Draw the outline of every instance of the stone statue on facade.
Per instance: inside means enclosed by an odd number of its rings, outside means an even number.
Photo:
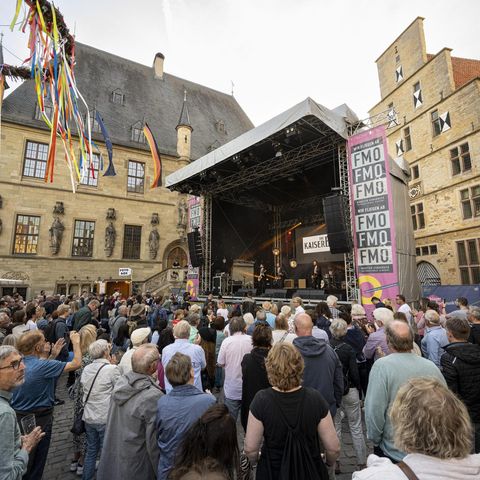
[[[63,202],[56,202],[56,203],[53,209],[53,214],[60,215],[64,215],[65,211]]]
[[[116,220],[116,213],[115,208],[108,208],[106,218],[108,220]]]
[[[187,205],[185,201],[186,200],[182,198],[178,206],[178,225],[181,226],[186,226],[187,224],[187,214],[188,210]]]
[[[114,226],[112,222],[109,222],[109,223],[105,230],[105,252],[107,257],[111,257],[112,256],[116,238],[116,231]]]
[[[55,217],[53,222],[49,230],[50,240],[50,249],[52,254],[54,255],[58,253],[60,249],[63,236],[63,233],[65,228],[61,221],[60,221],[58,217]]]
[[[154,226],[156,226],[160,224],[159,214],[157,213],[152,213],[151,221],[151,225]]]
[[[152,260],[156,259],[159,247],[160,240],[160,236],[157,229],[155,227],[150,233],[148,243],[149,241],[149,245],[150,259],[153,259]]]

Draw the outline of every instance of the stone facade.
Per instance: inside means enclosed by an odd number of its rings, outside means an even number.
[[[57,144],[54,183],[46,183],[42,180],[23,176],[24,159],[26,142],[31,141],[48,144],[48,132],[3,122],[1,135],[2,145],[0,156],[0,181],[3,203],[0,215],[3,225],[0,244],[0,279],[8,272],[23,272],[23,285],[32,288],[32,295],[43,289],[50,293],[58,289],[57,285],[65,285],[66,290],[72,292],[93,287],[97,280],[122,281],[118,271],[121,266],[133,268],[133,282],[142,282],[163,270],[163,259],[168,255],[168,251],[179,245],[177,228],[179,195],[163,187],[150,190],[150,185],[154,175],[152,159],[148,152],[125,147],[114,146],[114,162],[117,173],[115,177],[103,177],[100,171],[97,186],[79,185],[77,192],[73,194],[67,165],[63,160],[63,145]],[[15,227],[18,215],[40,216],[37,254],[32,255],[14,255]],[[86,220],[95,222],[92,257],[72,257],[73,227],[75,220]],[[145,164],[145,178],[144,193],[127,193],[127,171],[129,159]],[[140,258],[133,260],[124,258],[124,225],[141,226]],[[49,243],[49,230],[56,215],[65,227],[58,254],[52,254]],[[160,235],[159,249],[155,260],[151,260],[148,238],[152,229],[151,220],[153,214],[158,214],[160,222],[156,227]],[[105,231],[110,221],[115,226],[116,236],[111,256],[107,256],[105,249]],[[162,156],[163,177],[180,167],[177,158]],[[63,202],[64,214],[54,215],[53,211],[57,202]],[[115,220],[107,220],[107,209],[115,209]],[[105,146],[100,146],[104,159],[108,158]],[[186,244],[180,243],[186,250]]]
[[[387,49],[377,60],[381,99],[369,112],[372,117],[393,107],[397,115],[397,125],[390,125],[387,132],[390,155],[401,164],[408,164],[411,173],[410,190],[412,213],[416,218],[415,236],[419,277],[422,283],[461,284],[480,283],[480,61],[451,57],[451,49],[445,48],[435,55],[427,54],[423,29],[423,18],[417,18]]]
[[[88,185],[78,185],[74,194],[61,140],[57,140],[53,183],[45,183],[41,169],[36,171],[27,157],[42,155],[46,161],[50,132],[38,114],[38,106],[33,81],[25,82],[3,101],[0,146],[0,296],[16,290],[28,298],[44,290],[48,293],[76,293],[82,290],[106,290],[107,294],[117,287],[124,293],[132,292],[132,286],[158,285],[157,280],[177,258],[184,261],[188,254],[185,209],[187,198],[164,187],[150,188],[154,178],[154,166],[151,154],[142,132],[144,124],[148,123],[159,145],[162,164],[162,186],[166,176],[210,151],[212,145],[221,146],[254,126],[233,97],[164,72],[163,67],[164,55],[157,54],[152,68],[76,42],[76,75],[77,85],[89,107],[92,124],[92,139],[100,150],[105,163],[103,170],[88,179]],[[102,176],[107,167],[108,156],[103,137],[94,121],[96,111],[101,115],[113,144],[113,161],[117,176]],[[123,267],[132,268],[132,275],[122,279],[118,270]],[[228,131],[218,132],[216,125],[221,118],[229,126]],[[73,150],[79,154],[79,147],[75,137]],[[191,125],[187,102],[192,115]]]

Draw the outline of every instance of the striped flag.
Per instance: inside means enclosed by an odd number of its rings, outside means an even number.
[[[146,122],[143,129],[143,132],[148,143],[151,151],[154,162],[154,180],[150,188],[156,188],[162,186],[162,167],[160,153],[157,144],[150,128]]]

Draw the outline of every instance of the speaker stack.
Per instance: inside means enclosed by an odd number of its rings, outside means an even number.
[[[203,255],[202,244],[200,234],[197,227],[194,231],[187,234],[189,252],[190,260],[192,267],[199,267],[203,264],[204,258],[203,260]]]
[[[323,204],[324,214],[330,251],[333,254],[349,253],[352,249],[352,243],[349,231],[350,231],[349,225],[345,215],[344,200],[344,195],[333,195],[323,198]]]

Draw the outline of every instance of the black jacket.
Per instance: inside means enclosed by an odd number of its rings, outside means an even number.
[[[241,422],[245,432],[246,430],[250,405],[258,391],[270,387],[266,371],[265,361],[269,351],[268,349],[255,347],[252,351],[244,356],[241,363],[243,379],[242,384]]]
[[[469,342],[480,345],[480,324],[476,323],[478,324],[471,324],[471,331],[470,335]]]
[[[449,388],[458,395],[465,404],[474,423],[480,423],[480,345],[476,345],[465,342],[457,342],[446,345],[444,348],[446,352],[441,357],[441,364],[444,376]]]
[[[355,353],[352,347],[348,344],[341,340],[333,338],[330,340],[330,344],[337,354],[339,358],[342,365],[344,375],[345,377],[348,371],[349,388],[355,388],[361,390],[360,378]]]

